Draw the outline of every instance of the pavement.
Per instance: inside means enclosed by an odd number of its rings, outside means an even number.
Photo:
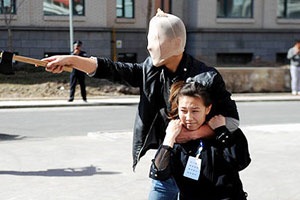
[[[66,99],[58,98],[0,98],[0,109],[11,108],[19,108],[42,107],[62,107],[85,106],[99,106],[106,105],[104,106],[111,105],[131,105],[138,104],[139,100],[139,96],[133,95],[129,96],[123,95],[125,96],[109,96],[93,97],[89,97],[87,102],[82,101],[79,97],[72,102],[68,102]],[[252,102],[265,101],[263,102],[270,101],[300,101],[300,95],[292,95],[289,93],[240,93],[236,94],[233,94],[232,97],[236,102]]]
[[[51,138],[43,137],[24,137],[20,135],[10,135],[0,134],[0,199],[9,200],[110,200],[146,200],[152,182],[148,177],[150,162],[154,155],[155,151],[149,151],[141,160],[134,173],[132,169],[132,158],[131,154],[132,132],[120,132],[91,132],[84,136],[68,136]],[[300,120],[299,123],[270,125],[248,126],[241,127],[248,140],[252,161],[249,167],[240,173],[244,188],[248,192],[250,200],[300,200],[300,194]],[[0,108],[52,107],[57,106],[89,106],[134,104],[138,103],[138,97],[121,97],[116,98],[106,98],[88,99],[87,103],[80,100],[70,103],[62,99],[36,99],[32,100],[24,99],[20,100],[8,99],[0,99]],[[300,101],[300,96],[293,96],[286,93],[282,94],[234,94],[232,98],[238,102],[267,101]],[[0,113],[5,115],[5,109]]]

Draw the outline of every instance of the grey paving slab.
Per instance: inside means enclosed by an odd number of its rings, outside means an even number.
[[[300,156],[300,148],[299,144],[300,140],[300,124],[287,124],[283,125],[280,124],[276,125],[270,125],[252,126],[243,128],[247,136],[249,142],[252,160],[251,166],[241,173],[245,189],[249,194],[249,199],[252,200],[260,199],[265,200],[295,200],[300,199],[300,161],[299,163]]]
[[[87,199],[91,200],[96,199],[106,200],[113,199],[147,199],[147,192],[150,186],[150,181],[147,176],[150,157],[143,159],[136,173],[133,172],[131,166],[131,143],[132,133],[106,133],[83,137],[35,138],[26,138],[18,140],[11,140],[1,141],[0,146],[0,193],[1,199],[11,200],[16,199],[28,199],[45,200],[49,199],[62,200],[77,200]]]
[[[131,142],[133,137],[131,132],[99,132],[90,133],[86,136],[70,137],[44,138],[1,137],[0,144],[0,199],[11,200],[27,199],[38,200],[80,200],[84,199],[95,200],[109,200],[113,199],[122,200],[142,200],[147,198],[151,182],[148,176],[150,162],[155,152],[151,150],[140,162],[135,173],[132,172]],[[245,189],[249,194],[249,200],[295,200],[300,199],[300,161],[300,123],[298,124],[287,124],[252,126],[242,127],[249,141],[252,162],[248,168],[240,173]]]

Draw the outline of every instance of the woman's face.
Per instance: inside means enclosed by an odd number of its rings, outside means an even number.
[[[198,97],[182,96],[178,98],[178,111],[179,117],[184,126],[189,130],[195,130],[199,128],[205,122],[206,116],[210,111],[211,107],[211,105],[207,107],[204,104],[202,98]]]

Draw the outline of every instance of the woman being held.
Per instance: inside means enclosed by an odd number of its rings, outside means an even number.
[[[175,139],[183,127],[189,130],[195,130],[206,123],[206,117],[211,110],[212,104],[209,94],[209,89],[197,82],[183,83],[185,82],[178,82],[173,84],[170,93],[170,100],[172,108],[169,114],[171,120],[166,130],[166,135],[163,144],[158,150],[151,166],[150,177],[159,180],[166,180],[173,176],[180,191],[180,200],[191,200],[195,199],[200,200],[245,200],[247,195],[243,190],[242,183],[239,177],[239,171],[247,167],[250,162],[247,140],[239,128],[234,133],[230,133],[225,125],[225,118],[221,115],[216,116],[209,120],[207,124],[215,131],[216,138],[189,141],[189,142],[181,144],[176,144]]]

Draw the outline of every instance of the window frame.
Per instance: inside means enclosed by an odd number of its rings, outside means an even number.
[[[4,7],[1,6],[4,5],[4,1],[6,0],[0,0],[0,6],[1,4],[0,11],[0,15],[11,14],[16,15],[17,14],[16,1],[18,0],[9,0],[12,2],[13,10],[12,8],[13,12],[9,12],[9,13],[4,12]]]
[[[116,1],[116,18],[119,19],[123,18],[124,20],[124,18],[127,19],[134,19],[135,17],[135,0],[131,0],[132,2],[132,17],[126,17],[125,14],[125,0],[122,0],[122,16],[118,16],[117,13],[117,8],[118,10],[117,5],[117,0]]]
[[[242,65],[246,65],[252,61],[254,56],[254,53],[252,52],[230,52],[223,53],[221,52],[217,52],[216,55],[217,64],[220,66],[234,66],[238,65],[238,66]]]
[[[129,52],[131,53],[127,52],[123,53],[125,52],[121,53],[118,53],[118,54],[117,58],[118,62],[124,62],[133,63],[137,63],[137,53],[133,52],[135,53]]]
[[[227,10],[228,6],[227,7],[228,3],[228,0],[224,0],[224,6],[223,10],[224,12],[224,16],[219,16],[218,7],[217,5],[217,19],[253,19],[254,17],[254,0],[251,0],[251,16],[249,17],[241,17],[243,16],[236,17],[232,16],[228,16],[228,8]]]
[[[277,18],[280,19],[300,19],[300,17],[296,18],[297,17],[288,17],[288,6],[289,0],[284,0],[283,5],[283,16],[278,16],[278,7],[279,3],[277,0]],[[300,13],[300,10],[299,11]]]
[[[82,1],[83,9],[83,13],[81,15],[77,14],[75,14],[75,0],[73,0],[73,10],[72,8],[73,14],[72,12],[73,16],[80,17],[85,17],[85,12],[86,14],[85,9],[86,9],[85,2],[87,1],[83,0]],[[69,14],[64,15],[52,14],[45,14],[44,10],[43,11],[43,16],[56,16],[60,17],[69,16]],[[46,0],[43,0],[43,4],[44,2]],[[44,9],[44,7],[42,8]]]

